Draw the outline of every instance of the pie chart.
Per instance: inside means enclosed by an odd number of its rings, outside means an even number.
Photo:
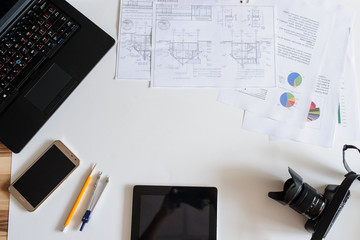
[[[320,116],[320,108],[318,108],[314,102],[311,102],[311,104],[308,115],[307,120],[307,122],[311,122],[317,120]]]
[[[281,105],[287,108],[288,108],[292,107],[295,103],[295,98],[293,94],[289,92],[286,92],[281,95],[280,100]]]
[[[302,77],[299,73],[295,72],[291,72],[293,73],[289,74],[287,79],[289,84],[294,87],[295,87],[299,86],[302,82]]]

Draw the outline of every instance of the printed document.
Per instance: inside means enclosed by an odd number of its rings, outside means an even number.
[[[152,17],[152,0],[121,0],[118,42],[116,77],[118,79],[129,79],[150,80],[151,41]]]
[[[354,141],[360,141],[360,121],[359,110],[358,81],[358,77],[356,65],[355,60],[355,44],[354,39],[351,35],[350,45],[348,50],[346,59],[345,64],[344,74],[341,80],[340,93],[339,119],[336,131],[336,138],[341,140]]]
[[[226,89],[221,91],[219,95],[219,101],[226,103],[257,114],[261,116],[284,122],[299,127],[303,127],[308,114],[308,109],[311,102],[311,95],[315,86],[319,68],[323,57],[325,45],[329,38],[333,16],[330,14],[324,1],[308,0],[280,0],[274,2],[278,5],[277,38],[277,55],[278,65],[277,84],[276,88],[258,89],[242,89],[236,90]]]
[[[153,87],[227,87],[231,88],[248,87],[274,87],[276,82],[275,47],[275,10],[273,5],[257,6],[226,1],[216,4],[212,1],[189,2],[183,1],[171,1],[170,3],[154,2],[152,41],[151,78]]]
[[[267,118],[260,117],[254,113],[246,112],[243,123],[243,129],[259,131],[269,134],[272,140],[287,139],[313,144],[325,147],[331,147],[333,143],[337,121],[339,98],[340,79],[342,78],[344,71],[344,65],[348,49],[350,33],[355,16],[354,12],[335,4],[334,9],[331,13],[336,17],[333,25],[331,34],[326,45],[326,50],[318,77],[315,89],[313,90],[312,101],[308,110],[305,128],[299,128]]]

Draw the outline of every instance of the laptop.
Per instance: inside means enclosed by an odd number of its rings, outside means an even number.
[[[18,153],[31,139],[98,62],[115,43],[114,39],[102,30],[77,10],[64,0],[0,0],[0,123],[2,127],[0,131],[0,141],[12,151]]]

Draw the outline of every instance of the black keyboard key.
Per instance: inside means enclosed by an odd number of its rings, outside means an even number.
[[[27,55],[25,56],[24,56],[23,60],[28,63],[28,61],[29,63],[32,59],[33,58]]]
[[[5,89],[6,92],[10,94],[15,90],[13,86],[10,84],[8,84],[8,85]]]
[[[23,56],[22,54],[18,53],[17,53],[14,55],[14,59],[17,60],[21,59]]]
[[[53,24],[52,29],[55,29],[53,30],[58,31],[62,26],[63,25],[67,22],[68,18],[64,16],[61,17]]]
[[[18,66],[22,69],[24,69],[25,68],[27,64],[23,62],[19,62],[21,63],[18,63]]]
[[[29,40],[26,44],[27,47],[32,48],[34,46],[34,42],[30,41]]]
[[[43,26],[44,28],[49,29],[52,25],[50,23],[46,22]]]
[[[16,61],[13,59],[9,61],[8,64],[10,67],[14,67],[16,65]]]
[[[6,48],[2,47],[1,49],[0,47],[0,54],[2,55],[6,53]]]
[[[31,28],[32,31],[35,32],[39,29],[39,26],[37,25],[33,25]]]
[[[1,61],[0,63],[0,68],[1,70],[4,66],[4,65]]]
[[[0,94],[0,97],[3,101],[7,99],[9,95],[6,91],[2,90]]]
[[[45,10],[46,9],[48,4],[46,3],[48,2],[43,2],[40,6],[41,11],[42,10]]]
[[[62,44],[65,40],[66,39],[62,37],[61,36],[57,42],[58,44]]]
[[[12,47],[13,43],[9,41],[8,40],[5,44],[6,47],[8,48]]]
[[[35,4],[32,8],[32,9],[34,12],[35,13],[39,8],[40,7],[39,4]]]
[[[16,41],[20,38],[17,36],[11,36],[10,39],[10,41],[14,42],[18,42]]]
[[[3,79],[0,83],[0,87],[3,89],[5,89],[8,85],[9,84],[5,81]]]
[[[63,37],[68,38],[70,36],[71,32],[68,30],[63,33]]]
[[[27,15],[32,16],[33,16],[34,12],[34,10],[30,9],[27,14]]]
[[[46,44],[49,40],[49,38],[45,36],[44,38],[43,36],[42,40],[41,38],[42,42]]]
[[[61,37],[57,34],[55,34],[52,38],[56,43],[59,39]]]
[[[24,32],[21,28],[20,30],[17,30],[16,33],[18,36],[23,36]]]
[[[20,41],[23,45],[24,44],[27,42],[27,39],[23,37],[20,39]]]
[[[56,9],[52,6],[49,6],[47,10],[50,14],[54,13]]]
[[[50,13],[45,12],[42,16],[43,18],[47,20],[50,16]]]
[[[32,40],[36,42],[41,38],[39,36],[35,34],[35,36],[34,34],[32,39],[34,39]]]
[[[45,46],[43,44],[39,43],[37,45],[36,43],[36,47],[39,51],[40,50]]]
[[[41,19],[40,18],[37,22],[38,25],[42,26],[43,25],[45,21]]]
[[[55,35],[55,32],[51,30],[47,32],[47,36],[48,34],[51,38],[52,37]]]
[[[14,78],[14,76],[10,74],[5,77],[5,78],[8,82],[12,82],[12,81]]]
[[[54,24],[59,18],[61,15],[62,14],[58,11],[57,11],[51,15],[48,20],[48,21],[50,24]]]
[[[6,74],[7,74],[11,71],[11,67],[7,66],[3,67],[2,71]]]
[[[10,56],[10,57],[14,55],[15,53],[15,51],[13,49],[9,49],[7,52],[8,56]]]
[[[65,25],[59,29],[58,32],[60,35],[61,35],[67,31],[68,29],[69,28]]]
[[[37,32],[41,35],[44,35],[46,32],[46,30],[42,29],[41,29]]]
[[[18,43],[16,43],[15,45],[14,43],[14,48],[15,50],[19,50],[21,47],[22,46]]]
[[[7,56],[3,56],[2,59],[3,62],[5,63],[9,62],[10,58]]]
[[[26,31],[29,30],[31,26],[27,24],[23,24],[21,25],[23,29],[24,30]]]
[[[34,49],[32,49],[29,54],[34,57],[35,56],[37,55],[38,51]]]
[[[12,75],[16,76],[17,75],[21,72],[19,69],[15,68],[12,70]]]
[[[25,47],[24,47],[20,50],[23,54],[27,54],[29,50],[29,48]]]
[[[50,49],[52,49],[58,45],[52,41],[50,41],[45,45]]]

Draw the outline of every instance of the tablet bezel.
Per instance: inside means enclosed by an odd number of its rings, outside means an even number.
[[[135,185],[133,188],[132,216],[131,233],[131,240],[139,240],[140,232],[140,212],[141,196],[148,195],[165,195],[169,193],[171,189],[176,188],[184,190],[190,189],[209,190],[215,197],[214,202],[209,209],[209,240],[216,240],[217,236],[217,187],[189,186],[167,186],[145,185]]]

